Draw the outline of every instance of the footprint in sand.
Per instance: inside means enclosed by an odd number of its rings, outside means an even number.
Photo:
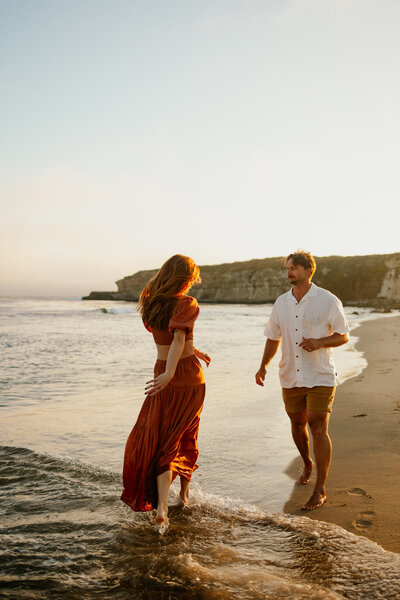
[[[374,519],[376,515],[373,511],[363,511],[358,514],[358,518],[352,522],[352,526],[357,530],[361,532],[365,532],[368,528],[372,526]]]
[[[367,494],[364,489],[358,488],[353,488],[349,490],[347,490],[347,494],[355,496],[363,497],[367,496]]]

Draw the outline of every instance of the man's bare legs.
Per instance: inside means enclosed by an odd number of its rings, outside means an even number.
[[[312,510],[321,506],[326,500],[326,495],[325,484],[330,466],[332,451],[332,446],[328,431],[330,412],[308,411],[308,423],[311,430],[313,441],[313,449],[316,462],[317,478],[312,496],[302,507],[303,510]]]
[[[287,413],[291,421],[292,436],[296,446],[298,449],[304,463],[303,471],[298,480],[298,483],[305,484],[309,483],[314,463],[313,462],[310,455],[309,438],[307,427],[307,410],[295,413]]]
[[[313,440],[313,449],[316,462],[317,478],[312,495],[302,508],[305,510],[312,510],[322,505],[326,499],[325,483],[327,478],[331,459],[332,447],[328,432],[328,427],[330,412],[310,411],[305,410],[297,413],[288,413],[291,421],[292,433],[293,439],[304,461],[304,470],[298,481],[304,484],[309,483],[313,466],[313,462],[310,455],[309,440],[309,436],[307,428],[307,424],[309,425]]]
[[[160,524],[167,523],[168,517],[168,494],[172,479],[172,471],[168,470],[163,473],[157,477],[158,503],[157,508],[156,523]]]
[[[189,491],[190,481],[184,477],[180,475],[180,482],[181,486],[180,493],[180,498],[183,506],[188,506],[189,504]]]

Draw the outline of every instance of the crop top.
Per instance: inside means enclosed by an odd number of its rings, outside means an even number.
[[[185,341],[188,340],[193,339],[193,330],[195,321],[199,314],[200,310],[196,299],[189,296],[181,296],[178,301],[174,313],[169,321],[168,328],[164,330],[153,328],[152,330],[145,322],[144,325],[148,331],[152,333],[155,343],[159,345],[170,345],[174,338],[174,332],[176,329],[186,331]]]

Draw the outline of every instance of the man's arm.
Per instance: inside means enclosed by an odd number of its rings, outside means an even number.
[[[320,339],[310,338],[307,339],[303,337],[302,342],[298,345],[308,352],[312,352],[319,349],[323,348],[332,347],[338,347],[348,342],[349,341],[349,337],[347,333],[342,334],[334,333],[329,336]]]
[[[266,373],[266,368],[272,359],[275,355],[278,349],[281,340],[272,340],[268,338],[266,342],[262,359],[260,367],[258,371],[255,376],[256,382],[259,385],[263,387]]]

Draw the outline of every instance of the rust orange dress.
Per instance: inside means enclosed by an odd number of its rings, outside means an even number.
[[[148,511],[157,507],[157,476],[170,469],[173,479],[178,475],[190,480],[193,472],[197,467],[198,449],[197,442],[200,418],[205,395],[205,387],[203,370],[197,358],[194,354],[179,360],[174,376],[168,385],[159,393],[146,398],[143,404],[136,423],[127,440],[124,459],[123,476],[124,488],[121,499],[135,511]],[[199,309],[197,301],[189,296],[183,296],[179,299],[167,330],[151,330],[156,344],[172,344],[174,329],[186,330],[186,339],[192,339],[194,323],[198,316]],[[166,370],[166,360],[157,360],[154,369],[155,378]]]

